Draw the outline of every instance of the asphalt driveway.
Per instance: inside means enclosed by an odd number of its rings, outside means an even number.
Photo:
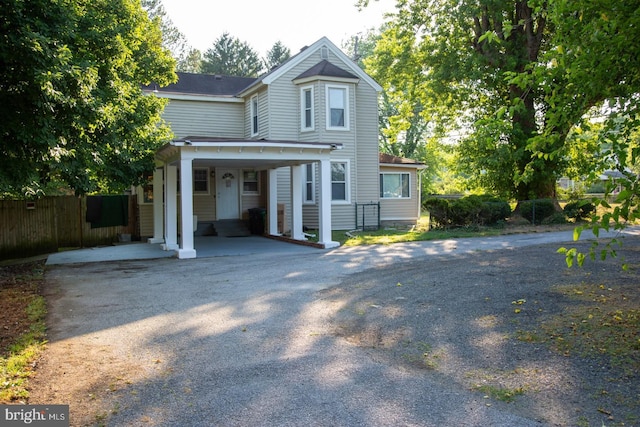
[[[146,426],[413,426],[541,426],[540,420],[519,416],[506,405],[488,404],[481,394],[457,385],[408,371],[368,356],[367,351],[335,335],[331,321],[344,305],[340,299],[318,298],[319,292],[340,284],[343,280],[375,267],[392,268],[407,259],[437,262],[437,255],[461,256],[478,251],[508,249],[572,240],[570,232],[510,236],[310,251],[296,251],[178,260],[173,258],[52,265],[46,271],[49,306],[49,345],[35,381],[30,403],[70,403],[71,425]]]

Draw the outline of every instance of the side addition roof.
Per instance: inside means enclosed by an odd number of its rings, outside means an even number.
[[[383,153],[379,153],[379,162],[382,166],[382,164],[399,166],[414,167],[418,169],[423,169],[427,167],[424,163],[411,159],[395,156],[389,154]]]
[[[160,87],[154,84],[143,87],[143,90],[165,93],[170,93],[196,95],[218,96],[223,97],[232,97],[237,95],[241,91],[256,81],[256,78],[225,76],[219,75],[194,74],[190,73],[178,72],[178,81],[174,84],[169,85],[165,87]]]

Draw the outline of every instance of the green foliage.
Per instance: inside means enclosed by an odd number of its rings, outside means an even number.
[[[264,60],[264,64],[267,71],[270,71],[271,69],[280,65],[289,59],[291,55],[290,49],[286,47],[278,40],[267,53],[266,57]]]
[[[555,202],[551,199],[539,199],[535,200],[529,200],[520,202],[517,208],[521,216],[536,225],[542,224],[544,219],[549,217],[555,213]]]
[[[567,223],[567,217],[564,212],[554,212],[554,213],[547,217],[543,219],[541,223],[544,225],[550,225],[554,224],[558,225]]]
[[[141,86],[154,82],[163,86],[175,80],[174,61],[162,45],[160,29],[135,0],[83,0],[23,1],[9,0],[0,9],[0,25],[3,42],[0,47],[0,115],[4,118],[0,123],[0,194],[17,196],[38,195],[52,182],[59,182],[71,188],[78,194],[98,190],[115,191],[143,181],[153,166],[154,150],[171,137],[168,128],[162,124],[160,115],[164,105],[164,100],[143,95]]]
[[[430,218],[431,223],[434,228],[444,228],[448,227],[451,223],[450,216],[450,204],[448,200],[441,198],[433,197],[435,198],[429,198],[423,202],[423,208],[429,212]]]
[[[569,218],[577,220],[583,220],[588,218],[591,214],[595,212],[595,204],[588,200],[578,200],[576,201],[570,202],[565,205],[564,210],[565,215]]]
[[[493,197],[485,196],[471,195],[459,199],[449,200],[438,198],[431,198],[425,201],[424,208],[429,211],[433,223],[438,227],[444,228],[449,227],[466,227],[471,226],[494,225],[504,220],[509,217],[511,213],[511,209],[508,203]]]
[[[201,72],[207,74],[216,74],[232,76],[253,77],[257,77],[263,70],[263,63],[260,59],[258,54],[249,44],[238,39],[225,32],[214,42],[213,46],[204,53],[201,68]]]

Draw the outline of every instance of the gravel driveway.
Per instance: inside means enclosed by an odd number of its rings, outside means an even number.
[[[291,255],[267,254],[187,260],[166,259],[49,266],[46,272],[50,343],[40,364],[29,403],[70,403],[71,425],[148,426],[511,426],[570,425],[578,416],[560,400],[572,394],[570,386],[582,387],[573,369],[559,357],[553,359],[554,372],[545,371],[540,391],[513,404],[487,399],[483,392],[474,391],[460,374],[474,365],[483,370],[493,366],[501,371],[519,369],[518,348],[505,348],[504,342],[485,327],[486,336],[477,333],[483,320],[499,301],[506,304],[536,285],[543,293],[554,275],[565,276],[563,257],[554,252],[560,244],[547,242],[567,240],[570,233],[548,234],[348,248]],[[405,343],[425,343],[453,352],[441,357],[443,369],[427,370],[413,367]],[[497,354],[475,352],[457,340],[469,342],[471,335],[482,338]],[[528,366],[554,357],[546,349],[537,349]],[[421,310],[430,312],[418,324],[410,320]],[[423,284],[418,293],[393,294]],[[546,397],[561,381],[563,391]],[[514,259],[527,260],[515,266]]]

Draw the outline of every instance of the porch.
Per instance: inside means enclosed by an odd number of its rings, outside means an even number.
[[[319,245],[325,248],[337,247],[338,243],[331,240],[331,152],[342,148],[342,144],[291,141],[245,140],[221,138],[188,137],[168,143],[156,153],[157,168],[154,173],[153,182],[154,193],[164,195],[153,199],[153,236],[148,243],[160,243],[165,251],[176,251],[179,258],[195,258],[194,232],[200,219],[194,216],[194,196],[198,189],[194,187],[194,165],[211,172],[215,178],[213,196],[215,207],[214,220],[241,219],[243,214],[239,176],[241,171],[249,169],[261,174],[266,179],[264,205],[260,207],[266,211],[266,235],[280,236],[277,211],[282,197],[286,195],[290,216],[290,237],[295,240],[306,241],[303,229],[303,165],[316,163],[317,167],[318,185],[317,213]],[[278,172],[288,167],[289,175],[286,180],[279,179]]]

